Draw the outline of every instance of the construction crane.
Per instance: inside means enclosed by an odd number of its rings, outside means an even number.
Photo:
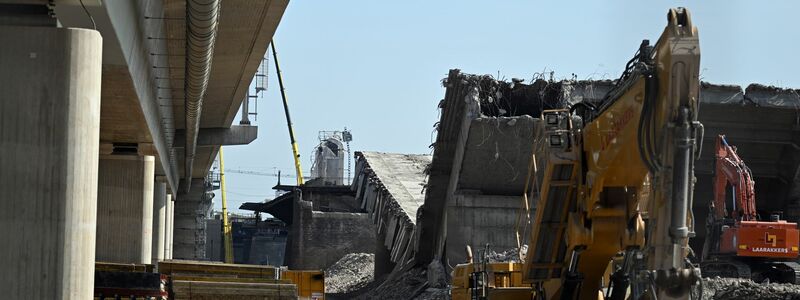
[[[540,187],[538,195],[525,193],[535,211],[529,229],[529,247],[522,263],[498,263],[476,262],[458,265],[453,272],[453,299],[641,299],[689,299],[691,289],[699,280],[700,270],[688,262],[688,240],[693,233],[691,207],[693,196],[693,164],[698,155],[697,136],[702,134],[702,126],[697,120],[699,93],[699,67],[700,53],[698,35],[687,9],[679,8],[668,11],[666,28],[654,46],[644,40],[611,91],[599,102],[580,102],[568,109],[546,110],[542,114],[544,138],[533,143],[546,143],[546,165],[540,176],[529,176]]]
[[[707,233],[703,249],[702,262],[703,276],[710,277],[718,276],[722,277],[749,278],[759,282],[767,279],[771,282],[778,282],[800,284],[800,266],[797,262],[800,243],[800,233],[796,223],[780,220],[780,214],[772,214],[769,221],[759,221],[756,205],[755,192],[755,183],[751,171],[737,153],[735,147],[729,145],[724,135],[719,135],[716,142],[714,188],[714,198],[709,203],[709,216],[707,220]],[[732,201],[728,202],[727,186],[731,186]]]
[[[294,135],[293,126],[290,115],[288,105],[288,101],[286,95],[276,50],[274,41],[271,41],[272,51],[281,94],[290,140],[292,148],[296,172],[296,180],[298,186],[303,185],[304,181],[302,171],[298,146]]]
[[[225,177],[224,160],[223,147],[220,145],[219,153],[220,177],[220,181],[222,212],[223,231],[224,243],[224,251],[225,249],[224,257],[226,263],[234,263],[232,229],[228,218],[226,194]]]

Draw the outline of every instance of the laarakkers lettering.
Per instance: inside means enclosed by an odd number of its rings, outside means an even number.
[[[784,248],[780,248],[762,247],[754,247],[753,249],[752,247],[752,252],[757,252],[776,253],[787,253],[789,252],[788,249]]]

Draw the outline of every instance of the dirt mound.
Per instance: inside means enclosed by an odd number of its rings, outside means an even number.
[[[334,264],[329,267],[325,272],[325,293],[346,293],[355,291],[367,285],[374,280],[374,254],[362,253],[352,253],[346,255]]]

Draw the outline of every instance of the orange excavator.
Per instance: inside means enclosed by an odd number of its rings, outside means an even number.
[[[729,145],[724,135],[718,135],[715,156],[714,199],[710,202],[709,217],[707,223],[707,235],[703,249],[701,267],[703,277],[715,277],[750,278],[757,282],[766,281],[800,284],[800,266],[797,262],[800,243],[800,233],[796,223],[780,220],[780,214],[771,214],[769,221],[760,221],[756,208],[754,182],[752,173],[737,153],[735,147]],[[731,195],[726,194],[730,185]]]

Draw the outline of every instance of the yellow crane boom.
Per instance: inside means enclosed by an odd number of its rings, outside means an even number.
[[[223,226],[224,248],[225,253],[224,254],[226,263],[234,263],[232,231],[231,225],[228,219],[226,192],[224,160],[223,148],[221,145],[219,151],[220,175],[220,187],[221,193],[222,215]]]
[[[280,88],[286,120],[292,148],[297,178],[297,185],[303,185],[304,181],[302,171],[298,146],[294,135],[293,126],[290,115],[288,105],[288,101],[286,95],[281,72],[278,60],[276,49],[273,41],[271,42],[273,57]]]

